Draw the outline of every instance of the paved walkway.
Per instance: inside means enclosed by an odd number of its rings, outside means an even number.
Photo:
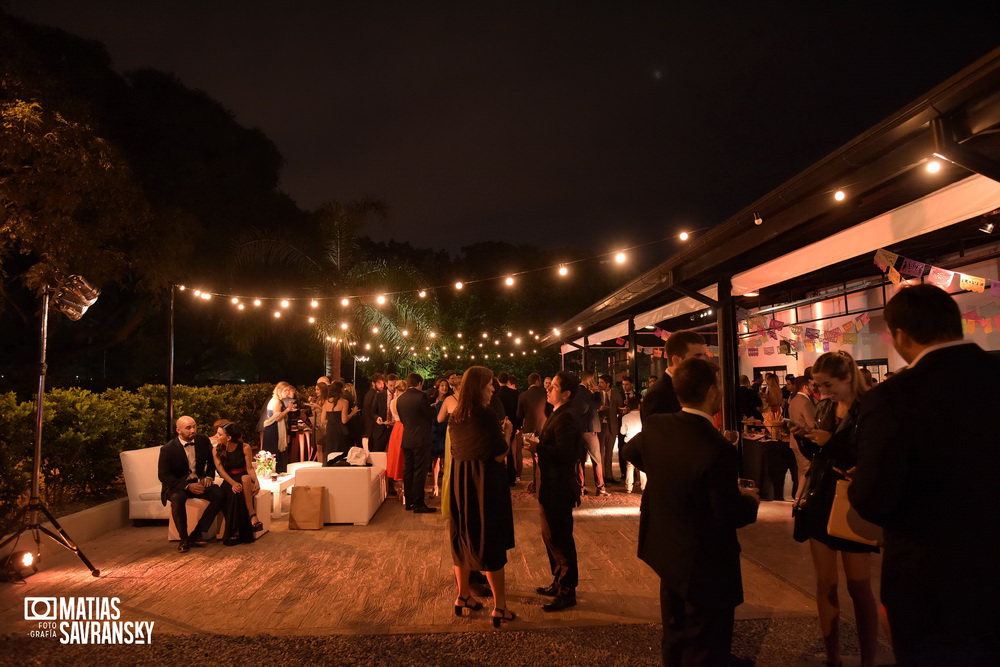
[[[491,630],[486,613],[456,619],[451,608],[455,593],[444,522],[439,515],[412,515],[390,497],[367,526],[327,526],[319,531],[289,531],[286,520],[274,519],[271,532],[252,545],[228,547],[215,543],[182,555],[166,539],[165,525],[122,528],[93,543],[80,545],[103,574],[96,580],[71,553],[53,558],[23,584],[0,584],[0,625],[7,634],[0,641],[0,665],[33,658],[40,664],[156,664],[175,662],[227,664],[209,656],[238,655],[248,643],[266,650],[254,650],[255,660],[271,651],[289,665],[301,659],[312,664],[535,664],[657,664],[659,633],[658,578],[635,556],[639,498],[614,487],[611,498],[586,497],[575,516],[581,575],[577,607],[557,614],[545,614],[533,588],[551,579],[539,530],[537,503],[521,483],[514,491],[516,546],[506,569],[509,605],[520,617],[501,632]],[[757,523],[740,531],[746,603],[737,609],[736,652],[757,658],[759,665],[819,664],[821,651],[813,598],[813,575],[807,547],[791,540],[790,503],[762,503]],[[36,624],[23,620],[25,596],[89,596],[120,597],[123,620],[154,621],[153,646],[64,647],[55,639],[27,637]],[[848,596],[842,584],[846,664],[857,664]],[[880,559],[872,560],[875,590]],[[891,653],[883,646],[883,662],[891,662]]]

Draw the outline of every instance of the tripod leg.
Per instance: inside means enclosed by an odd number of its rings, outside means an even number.
[[[100,576],[100,571],[96,569],[85,555],[72,540],[48,509],[43,504],[39,503],[31,508],[43,512],[58,532],[57,534],[43,526],[37,524],[32,527],[44,533],[66,549],[75,553],[91,572],[94,577]]]

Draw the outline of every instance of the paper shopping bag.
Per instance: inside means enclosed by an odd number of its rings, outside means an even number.
[[[293,486],[292,490],[289,519],[289,530],[317,530],[323,527],[324,509],[324,504],[326,496],[325,487],[321,486],[298,486]]]

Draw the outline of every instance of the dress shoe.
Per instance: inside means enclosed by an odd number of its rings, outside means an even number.
[[[601,496],[610,496],[609,492],[606,491],[605,487],[601,486],[603,487],[598,488],[596,492],[596,495],[600,497]]]
[[[562,610],[576,605],[576,599],[575,595],[558,595],[553,601],[542,606],[542,610],[546,612],[553,612]]]
[[[535,589],[537,594],[552,597],[558,597],[559,593],[559,587],[554,583],[546,587],[538,587]]]
[[[178,552],[182,553],[186,553],[190,550],[190,545],[185,541],[181,541],[178,546]]]
[[[408,505],[404,505],[404,510],[407,511],[412,511],[414,508],[415,507],[411,504],[406,504]]]
[[[412,510],[415,514],[419,514],[434,513],[438,511],[437,508],[434,508],[424,505],[420,506],[414,506],[413,510]]]

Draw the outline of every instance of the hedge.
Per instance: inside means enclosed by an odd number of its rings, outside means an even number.
[[[166,417],[166,386],[146,384],[135,391],[112,389],[99,393],[77,388],[51,390],[45,396],[42,434],[41,498],[51,510],[69,502],[100,497],[122,486],[120,451],[160,445],[168,440]],[[17,528],[13,523],[17,509],[29,500],[35,438],[35,400],[19,401],[14,393],[1,393],[0,398],[0,534],[7,534]],[[273,384],[203,386],[174,386],[174,416],[190,415],[198,422],[199,432],[210,435],[212,423],[222,418],[236,422],[253,443],[260,410],[272,392]]]

